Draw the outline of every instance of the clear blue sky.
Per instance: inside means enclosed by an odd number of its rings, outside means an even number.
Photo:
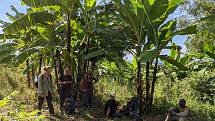
[[[27,8],[26,6],[22,6],[20,3],[20,0],[0,0],[0,20],[8,21],[7,17],[6,16],[6,12],[11,13],[10,6],[12,5],[16,7],[18,11],[19,10],[21,12],[25,12],[26,8]],[[176,44],[181,46],[182,48],[182,52],[186,52],[186,45],[185,47],[184,43],[187,39],[187,37],[185,36],[176,36],[173,38],[173,42],[177,43]],[[183,13],[180,12],[182,11],[176,10],[173,14],[169,16],[169,19],[171,19],[179,16],[183,14]],[[2,33],[2,29],[0,27],[0,33]],[[163,53],[168,53],[168,51],[164,51]]]

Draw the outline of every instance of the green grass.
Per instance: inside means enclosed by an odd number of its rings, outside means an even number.
[[[153,113],[148,115],[144,115],[144,119],[157,121],[161,121],[165,118],[165,114],[168,109],[173,106],[177,106],[177,103],[180,98],[184,98],[187,100],[187,104],[190,108],[196,121],[214,121],[215,117],[215,106],[201,101],[196,97],[199,95],[194,95],[192,85],[194,82],[204,75],[199,75],[194,73],[190,76],[181,80],[176,80],[172,86],[168,86],[170,81],[167,77],[163,76],[159,76],[156,85],[155,96],[154,100]],[[25,77],[22,73],[22,70],[18,68],[2,65],[0,68],[1,69],[0,76],[1,83],[0,84],[0,119],[5,121],[13,119],[20,120],[40,120],[36,114],[37,112],[37,103],[36,90],[26,88],[26,84]],[[105,117],[103,113],[103,107],[104,103],[108,98],[110,93],[116,93],[116,99],[121,102],[121,107],[126,104],[126,103],[131,97],[135,95],[135,89],[134,85],[127,83],[122,84],[113,79],[108,76],[103,76],[95,85],[94,96],[94,108],[90,111],[83,110],[80,108],[77,109],[77,114],[70,116],[65,115],[62,117],[59,109],[59,97],[57,93],[55,94],[53,98],[55,110],[57,115],[54,117],[49,117],[46,103],[44,103],[44,115],[40,117],[42,121],[43,120],[59,120],[63,119],[65,120],[70,119],[74,119],[82,121],[95,120],[103,120]],[[119,120],[127,121],[131,120],[125,117],[121,119],[114,119],[114,121],[121,121]],[[209,78],[212,74],[207,74],[205,78]],[[77,103],[80,104],[80,102]]]

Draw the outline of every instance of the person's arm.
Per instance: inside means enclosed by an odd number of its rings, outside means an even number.
[[[84,84],[83,80],[84,82],[83,78],[80,82],[80,88],[83,89],[83,82]]]
[[[40,95],[44,97],[48,95],[48,92],[46,92],[45,83],[45,81],[41,78],[45,78],[41,76],[43,76],[44,75],[40,75],[38,78],[38,90]]]
[[[64,81],[64,84],[71,84],[73,82],[69,81]]]
[[[186,111],[180,113],[176,113],[176,116],[181,117],[185,117],[189,116],[189,109],[184,110]]]
[[[49,77],[50,75],[49,80],[50,78],[50,85],[49,85],[51,89],[51,93],[55,92],[54,91],[54,89],[52,88],[54,88],[53,84],[52,75],[50,73]],[[47,96],[48,96],[48,95],[47,94]]]
[[[65,84],[65,82],[60,80],[59,81],[58,83],[61,84]]]
[[[108,107],[106,115],[107,118],[109,118],[111,108],[109,107]]]
[[[59,79],[58,84],[63,85],[61,84],[65,84],[65,82],[62,77],[62,75]]]

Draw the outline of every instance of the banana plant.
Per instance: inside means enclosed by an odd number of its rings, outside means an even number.
[[[151,92],[150,89],[148,74],[146,74],[146,102],[147,112],[150,112],[151,110],[153,100],[154,90],[156,80],[156,76],[158,63],[158,57],[162,60],[166,59],[166,60],[172,64],[181,68],[186,69],[182,64],[178,64],[174,59],[167,59],[169,57],[165,55],[160,55],[161,51],[167,47],[168,43],[170,43],[172,39],[175,35],[181,35],[192,34],[196,32],[196,24],[183,29],[177,31],[176,22],[174,19],[167,22],[166,21],[169,15],[173,13],[182,1],[183,0],[161,0],[163,1],[157,0],[146,0],[142,1],[130,0],[114,0],[114,2],[118,8],[118,15],[126,24],[128,32],[126,33],[132,46],[131,46],[130,50],[135,50],[132,52],[137,61],[137,79],[136,79],[138,87],[137,88],[137,93],[139,97],[142,97],[143,90],[142,89],[143,85],[142,76],[141,77],[142,72],[141,68],[143,63],[147,63],[146,70],[150,71],[149,70],[149,62],[152,63],[154,59],[154,67],[153,78],[151,86]],[[173,62],[170,61],[175,61]]]

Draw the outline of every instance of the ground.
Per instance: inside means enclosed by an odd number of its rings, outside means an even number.
[[[90,110],[84,110],[80,107],[78,107],[75,114],[69,116],[65,114],[63,116],[60,112],[59,107],[55,108],[56,114],[56,116],[52,116],[48,118],[53,121],[59,120],[60,121],[60,120],[67,121],[108,121],[105,118],[104,114],[103,113],[103,107],[98,105],[96,106],[95,106]],[[160,115],[152,115],[148,116],[144,115],[143,117],[144,121],[164,121],[165,117],[166,116]],[[122,117],[124,118],[118,118],[112,119],[109,121],[132,121],[132,120],[126,117]],[[46,111],[47,116],[48,115],[48,111]]]

